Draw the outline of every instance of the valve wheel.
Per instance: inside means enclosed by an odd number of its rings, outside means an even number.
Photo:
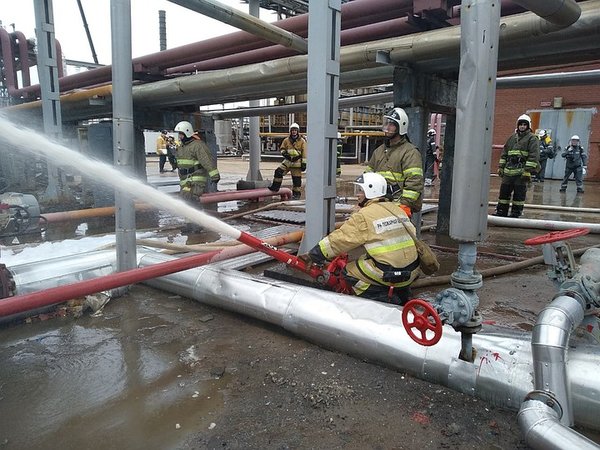
[[[539,245],[554,242],[565,240],[576,237],[582,236],[588,234],[591,230],[588,228],[573,228],[575,229],[557,231],[548,233],[543,235],[531,238],[524,241],[524,245]]]
[[[406,303],[402,312],[402,323],[409,336],[416,342],[424,346],[433,346],[441,339],[442,333],[442,322],[436,311],[429,302],[422,299],[413,299]],[[416,335],[419,331],[420,336]]]

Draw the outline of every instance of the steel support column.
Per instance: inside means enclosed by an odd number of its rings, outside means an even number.
[[[305,235],[300,247],[300,252],[306,252],[323,237],[335,229],[336,171],[340,59],[341,0],[330,0],[326,2],[313,2],[309,12],[308,94],[308,125],[307,130],[309,138],[305,189],[307,208]]]
[[[57,61],[56,51],[52,0],[35,0],[34,4],[36,27],[38,76],[40,81],[44,130],[45,135],[58,140],[62,138],[62,123],[58,74],[58,64],[62,64],[62,61]],[[44,197],[48,200],[57,200],[61,192],[61,175],[59,169],[48,160],[47,163],[48,181]]]
[[[130,0],[111,0],[112,73],[113,85],[113,144],[114,164],[121,169],[124,177],[134,177],[134,138],[132,88],[131,39],[131,7]],[[123,271],[136,267],[135,205],[132,198],[124,192],[117,189],[115,193],[115,227],[117,251],[117,271]]]

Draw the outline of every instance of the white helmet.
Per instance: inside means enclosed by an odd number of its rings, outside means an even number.
[[[361,187],[367,199],[372,199],[385,196],[387,191],[387,184],[386,180],[383,176],[378,173],[372,172],[366,172],[361,175],[353,184]]]
[[[403,135],[407,134],[408,130],[408,117],[406,113],[402,108],[397,107],[385,114],[384,118],[392,121],[396,123],[398,127],[398,134]]]
[[[428,136],[435,136],[436,134],[436,130],[434,129],[429,129],[427,133]]]
[[[298,130],[298,132],[300,128],[298,124],[296,123],[292,123],[289,128],[290,131],[294,128]]]
[[[517,127],[519,123],[520,122],[524,121],[528,123],[528,128],[531,128],[531,117],[526,114],[522,114],[524,115],[519,116],[517,120]]]
[[[543,138],[547,133],[545,129],[541,129],[537,131],[537,135],[539,138]]]
[[[187,138],[190,138],[194,132],[193,128],[191,123],[186,121],[181,121],[175,126],[174,131],[183,133]]]
[[[580,140],[579,136],[577,135],[573,135],[571,138],[571,140]]]

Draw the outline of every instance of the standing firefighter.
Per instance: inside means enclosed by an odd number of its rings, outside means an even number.
[[[299,133],[299,125],[293,122],[289,129],[290,135],[284,139],[280,147],[280,151],[284,159],[280,166],[275,170],[272,184],[267,188],[276,193],[280,188],[283,180],[283,176],[289,172],[291,172],[293,188],[292,189],[294,199],[299,199],[301,195],[302,174],[306,169],[307,144],[305,139]]]
[[[534,174],[534,181],[542,182],[543,183],[545,179],[545,172],[548,159],[553,159],[555,155],[554,150],[552,145],[552,141],[550,137],[545,129],[540,129],[537,133],[540,142],[539,145],[539,157],[540,169],[536,176]]]
[[[583,177],[587,170],[587,155],[583,147],[579,145],[580,140],[578,135],[573,135],[570,140],[570,144],[564,151],[561,156],[566,159],[565,172],[560,188],[560,192],[566,192],[569,178],[572,173],[575,179],[577,189],[577,193],[584,193],[583,182]]]
[[[382,129],[385,135],[385,142],[375,150],[368,163],[366,172],[377,172],[387,180],[389,193],[393,196],[395,202],[399,202],[408,214],[420,211],[422,206],[423,178],[422,158],[420,152],[409,140],[407,135],[408,127],[408,116],[402,108],[394,108],[384,116],[384,123]]]
[[[374,300],[404,305],[411,297],[410,284],[420,275],[418,253],[414,242],[406,227],[414,234],[415,230],[407,215],[398,203],[389,201],[387,197],[387,183],[384,177],[376,173],[365,173],[354,182],[361,191],[356,193],[360,208],[339,228],[324,238],[306,254],[298,256],[309,266],[314,263],[321,265],[341,254],[360,247],[366,251],[357,260],[348,262],[343,271],[344,279],[352,288],[355,295]]]
[[[427,133],[427,146],[426,150],[425,171],[425,179],[424,186],[428,187],[433,186],[434,181],[436,177],[435,173],[436,152],[437,148],[436,141],[436,129],[430,129]]]
[[[539,140],[531,130],[531,120],[528,115],[524,114],[517,119],[517,128],[515,133],[510,136],[504,146],[499,162],[498,175],[502,177],[498,201],[495,215],[504,217],[508,216],[512,197],[512,208],[510,212],[510,217],[519,218],[522,214],[527,191],[532,175],[538,172],[539,166]]]
[[[191,124],[185,120],[177,124],[174,130],[179,133],[179,139],[181,144],[177,150],[177,162],[180,181],[181,197],[188,201],[192,200],[196,201],[206,190],[208,182],[211,181],[218,183],[220,179],[220,175],[212,156],[208,147],[204,142],[193,138],[194,131]]]

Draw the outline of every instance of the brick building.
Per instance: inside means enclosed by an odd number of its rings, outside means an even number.
[[[510,134],[514,131],[516,120],[520,114],[533,110],[552,110],[556,97],[561,109],[594,108],[598,111],[592,117],[589,135],[588,156],[589,154],[587,181],[600,181],[600,84],[593,85],[548,87],[532,87],[513,89],[498,89],[496,94],[493,142],[494,146],[503,145]],[[553,68],[554,69],[541,68],[538,73],[567,72],[585,70],[600,70],[600,64],[585,65],[585,66]],[[491,170],[495,171],[501,150],[494,147],[491,165]],[[499,73],[499,76],[505,76],[529,74],[533,73],[529,70],[521,72],[514,71]],[[537,129],[536,115],[532,115],[532,128]]]

